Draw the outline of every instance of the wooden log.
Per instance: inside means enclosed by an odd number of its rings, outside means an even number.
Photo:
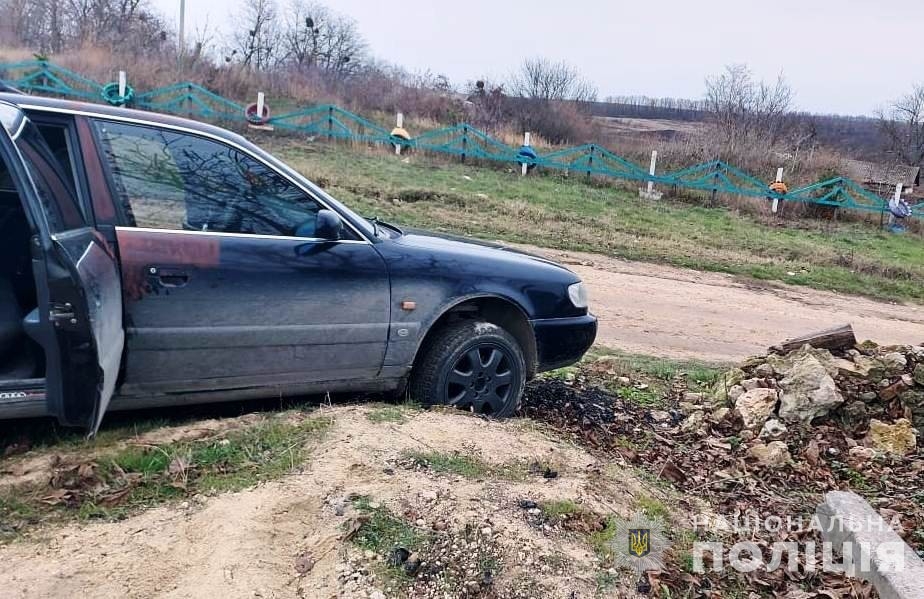
[[[857,341],[851,325],[847,324],[838,327],[787,340],[770,348],[771,352],[783,354],[796,350],[807,344],[815,348],[832,350],[855,346]]]

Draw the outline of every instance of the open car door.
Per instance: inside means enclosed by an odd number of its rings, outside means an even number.
[[[17,107],[0,101],[0,121],[3,125],[0,135],[0,156],[7,165],[32,226],[32,261],[36,282],[38,308],[26,317],[24,327],[43,346],[46,356],[46,399],[48,411],[64,425],[86,427],[92,436],[99,427],[117,382],[124,344],[120,275],[116,259],[105,240],[91,225],[76,200],[72,182],[62,174],[60,166],[38,130]]]

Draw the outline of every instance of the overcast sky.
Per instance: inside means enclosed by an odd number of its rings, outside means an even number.
[[[795,90],[797,108],[818,112],[869,114],[892,99],[907,92],[915,82],[924,82],[924,0],[777,0],[771,3],[748,0],[669,0],[653,1],[599,0],[464,0],[449,2],[442,0],[331,0],[325,4],[356,19],[373,55],[412,70],[429,70],[447,75],[456,84],[484,77],[503,80],[524,57],[540,55],[572,63],[598,87],[600,98],[612,95],[636,95],[702,98],[705,76],[719,72],[728,63],[747,63],[758,76],[773,80],[781,71]],[[208,23],[218,37],[228,32],[244,0],[187,0],[187,27],[190,32]],[[180,0],[151,0],[176,23]]]

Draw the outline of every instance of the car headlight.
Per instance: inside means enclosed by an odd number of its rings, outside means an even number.
[[[578,308],[588,308],[588,294],[585,286],[582,281],[568,286],[568,295],[573,305]]]

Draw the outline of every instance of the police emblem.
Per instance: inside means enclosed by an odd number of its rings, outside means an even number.
[[[651,552],[651,529],[628,529],[628,545],[629,554],[637,558],[642,558],[648,556]]]

